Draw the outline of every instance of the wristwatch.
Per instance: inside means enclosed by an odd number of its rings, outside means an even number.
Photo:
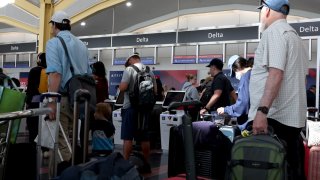
[[[261,106],[259,107],[258,107],[257,111],[260,111],[266,115],[268,114],[269,110],[269,108],[265,106]]]

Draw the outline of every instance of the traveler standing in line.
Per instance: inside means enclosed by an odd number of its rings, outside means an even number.
[[[72,78],[72,73],[70,70],[70,62],[72,62],[74,74],[91,74],[91,69],[89,65],[89,55],[88,50],[85,44],[70,32],[71,29],[70,18],[65,12],[61,11],[57,11],[52,17],[50,22],[51,26],[51,33],[54,37],[47,42],[46,49],[47,68],[48,78],[48,92],[59,92],[62,96],[61,100],[61,104],[60,121],[64,131],[68,135],[68,130],[69,122],[72,122],[73,118],[73,113],[71,110],[71,105],[68,100],[67,83]],[[71,158],[71,154],[67,148],[67,144],[64,139],[62,134],[60,131],[59,136],[59,149],[62,155],[63,161],[69,161]],[[56,107],[56,102],[52,102],[47,105],[54,110],[49,114],[49,118],[54,121],[55,117]],[[57,36],[61,37],[65,42],[69,55],[70,59],[68,60],[66,53],[61,42],[57,37]]]
[[[35,96],[39,96],[42,93],[47,92],[48,88],[47,74],[43,74],[42,70],[45,73],[47,67],[46,60],[46,54],[44,53],[39,53],[37,57],[37,66],[32,68],[29,72],[28,77],[28,81],[26,93],[26,108],[28,109],[39,108],[39,102],[32,102],[32,101]],[[34,140],[38,134],[38,117],[28,117],[26,121],[29,132],[29,142],[34,144]],[[43,78],[43,80],[41,84],[41,86],[45,86],[44,87],[40,87],[40,82],[42,78]]]
[[[183,84],[182,89],[184,91],[186,91],[186,101],[190,101],[199,100],[200,98],[199,99],[199,94],[195,86],[197,78],[196,75],[191,74],[188,74],[186,75],[187,81]]]
[[[228,64],[232,75],[232,71],[235,72],[236,79],[240,80],[238,87],[238,97],[236,103],[230,106],[222,107],[218,108],[217,110],[218,114],[222,114],[226,113],[231,116],[236,117],[237,117],[237,121],[240,126],[246,122],[247,122],[250,103],[249,94],[249,84],[251,72],[251,67],[248,66],[248,61],[245,59],[237,55],[235,55],[229,58]]]
[[[141,146],[144,157],[147,162],[150,154],[150,143],[148,135],[148,125],[151,112],[146,112],[142,113],[138,111],[135,107],[132,107],[130,102],[129,95],[130,90],[134,89],[135,82],[135,78],[137,74],[136,70],[131,66],[135,65],[140,71],[144,71],[148,68],[141,63],[139,55],[134,54],[128,58],[125,64],[126,69],[123,73],[122,79],[119,87],[120,91],[125,93],[124,96],[124,101],[121,113],[122,118],[121,135],[121,140],[122,138],[124,143],[123,146],[123,152],[124,158],[128,160],[132,151],[132,145],[133,139],[141,142]],[[143,116],[144,120],[144,128],[138,132],[138,118]],[[147,173],[151,172],[151,168],[149,164],[146,164],[141,171]],[[149,72],[153,79],[154,92],[156,92],[156,83],[152,71]]]
[[[236,95],[234,89],[231,84],[227,77],[223,74],[222,70],[223,68],[223,64],[222,60],[215,58],[211,60],[210,64],[205,67],[210,67],[210,73],[213,78],[212,87],[211,85],[211,90],[213,93],[209,101],[200,112],[200,115],[206,113],[204,112],[216,111],[218,107],[222,107],[229,106],[230,104],[230,96],[234,99],[236,100]]]
[[[93,64],[92,65],[92,70],[93,78],[95,79],[96,83],[96,89],[97,103],[104,102],[104,100],[109,99],[108,81],[106,77],[106,72],[104,63],[100,61],[98,61]]]
[[[249,87],[250,95],[250,101],[249,120],[253,121],[253,134],[267,133],[268,126],[272,126],[276,135],[287,143],[287,158],[289,167],[288,171],[289,179],[303,180],[305,178],[303,167],[304,163],[303,146],[302,142],[299,137],[300,136],[301,128],[305,126],[306,120],[306,111],[307,107],[305,86],[307,70],[307,59],[306,50],[301,39],[296,31],[287,23],[286,19],[290,9],[288,0],[267,0],[258,8],[261,9],[260,26],[260,30],[262,33],[262,37],[258,46],[255,52],[255,60],[251,75]]]

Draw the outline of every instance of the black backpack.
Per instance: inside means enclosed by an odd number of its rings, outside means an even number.
[[[151,76],[149,68],[144,69],[140,72],[139,68],[134,65],[130,65],[137,73],[136,77],[134,77],[134,88],[129,90],[129,97],[131,105],[134,108],[141,111],[151,111],[153,108],[156,101],[156,96],[155,98],[154,90],[153,77]]]
[[[210,100],[213,94],[213,91],[211,90],[212,89],[207,87],[203,93],[200,99],[201,103],[202,103],[203,107],[207,105],[207,104]]]

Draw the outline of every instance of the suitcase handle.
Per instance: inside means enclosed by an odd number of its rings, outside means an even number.
[[[79,102],[91,101],[90,100],[91,96],[89,91],[85,89],[79,89],[75,91],[74,96],[74,101]]]
[[[45,98],[56,97],[57,98],[57,102],[60,103],[61,99],[61,94],[54,92],[48,92],[46,93],[42,93],[40,96],[40,102],[43,102]]]

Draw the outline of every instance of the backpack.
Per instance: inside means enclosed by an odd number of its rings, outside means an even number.
[[[43,93],[48,91],[48,75],[46,73],[46,69],[42,68],[40,75],[40,80],[38,89],[39,93]]]
[[[211,88],[206,88],[200,99],[201,102],[203,106],[206,106],[207,104],[210,100],[213,94],[213,90],[212,92]]]
[[[154,92],[153,77],[151,76],[149,68],[147,68],[144,70],[140,71],[139,68],[134,65],[130,65],[137,73],[136,77],[134,77],[134,84],[133,89],[129,90],[129,96],[130,102],[132,107],[138,110],[147,111],[151,111],[153,108],[156,101],[156,98]]]
[[[263,135],[253,135],[236,140],[232,148],[231,154],[231,158],[227,172],[228,180],[287,180],[287,174],[286,151],[284,145],[277,139],[269,135]]]
[[[115,152],[106,157],[98,158],[98,160],[94,160],[87,163],[69,167],[64,171],[62,173],[59,179],[62,180],[67,180],[74,179],[72,180],[95,179],[119,180],[140,180],[142,179],[139,174],[136,168],[129,161],[125,160],[119,152]]]

